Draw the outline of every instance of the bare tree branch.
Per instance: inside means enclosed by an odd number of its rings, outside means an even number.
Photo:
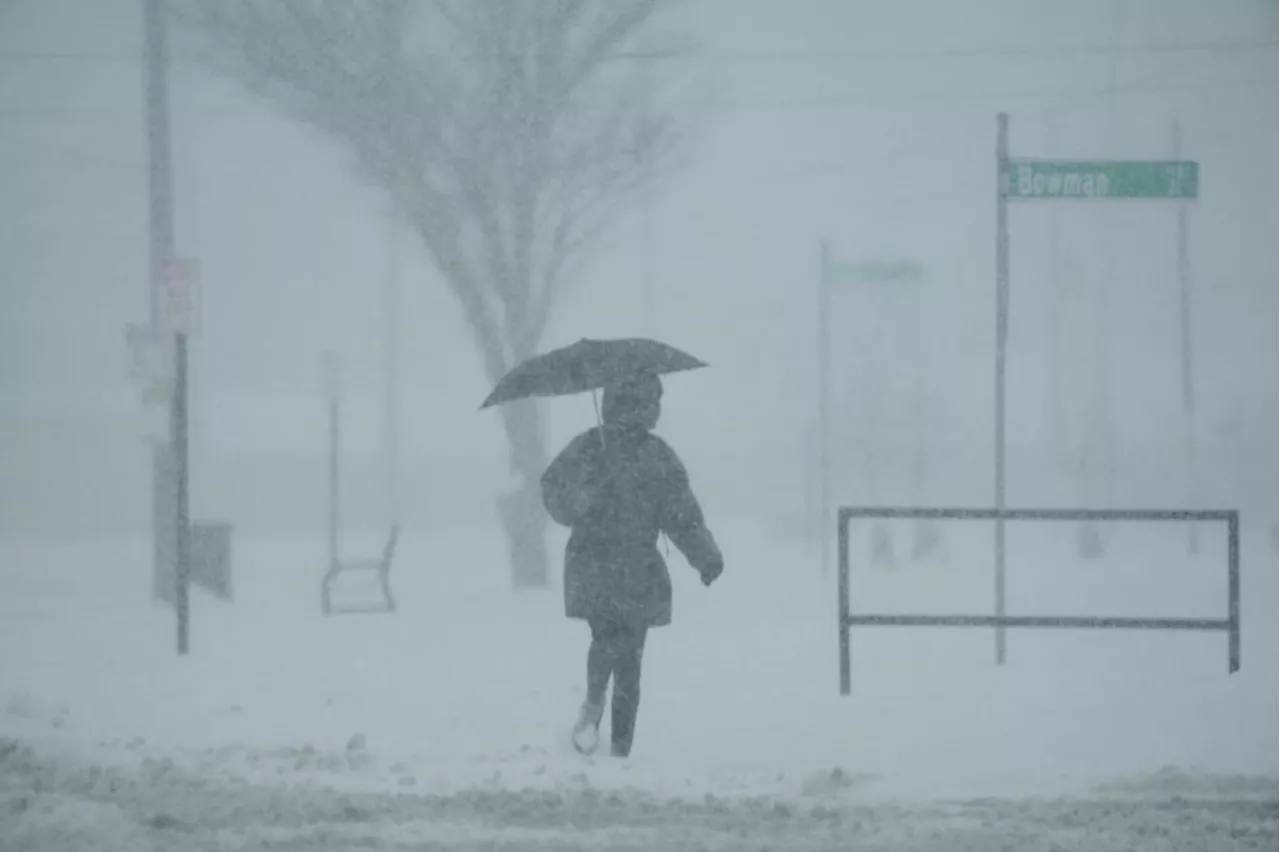
[[[534,353],[569,282],[575,280],[593,242],[640,190],[662,175],[689,142],[696,111],[676,109],[654,87],[656,59],[686,55],[687,47],[654,48],[654,22],[677,0],[168,0],[170,10],[203,45],[210,68],[240,82],[291,117],[314,127],[345,152],[361,177],[387,194],[398,213],[413,227],[463,310],[488,374],[495,382],[517,361]],[[514,470],[528,485],[540,474],[546,441],[535,409],[503,410]]]

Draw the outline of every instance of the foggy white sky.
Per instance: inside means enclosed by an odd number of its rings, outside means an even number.
[[[652,208],[650,264],[640,215],[630,216],[610,237],[547,335],[547,347],[585,336],[652,334],[695,352],[715,369],[670,380],[665,433],[705,465],[730,465],[743,450],[767,448],[777,469],[799,470],[814,417],[815,289],[819,240],[827,238],[841,259],[918,259],[927,270],[915,316],[930,347],[921,359],[940,395],[939,431],[957,429],[988,451],[994,265],[994,115],[1010,111],[1014,155],[1155,159],[1169,156],[1170,119],[1182,121],[1186,156],[1201,162],[1201,197],[1190,214],[1198,365],[1205,430],[1237,424],[1267,471],[1276,470],[1276,49],[1063,51],[1082,46],[1275,42],[1276,6],[1259,0],[1132,0],[1128,2],[695,0],[686,17],[708,50],[705,65],[719,96],[690,168],[667,181]],[[173,87],[177,246],[203,269],[204,327],[192,350],[196,444],[224,451],[321,449],[324,434],[315,419],[319,353],[330,346],[343,352],[353,390],[370,396],[352,404],[351,453],[377,450],[381,287],[387,255],[377,195],[352,178],[339,148],[188,64],[176,70]],[[121,328],[144,317],[147,245],[139,3],[134,0],[22,0],[0,5],[0,387],[10,401],[36,393],[133,414]],[[1043,438],[1048,237],[1055,214],[1064,269],[1105,297],[1115,416],[1139,445],[1178,415],[1174,213],[1167,205],[1016,206],[1012,213],[1012,441]],[[405,282],[405,453],[419,459],[464,455],[497,470],[506,458],[496,415],[474,412],[488,386],[456,305],[408,233],[400,243]],[[888,323],[848,292],[838,295],[836,381],[847,386],[846,365],[868,356],[853,344]],[[556,441],[591,423],[590,404],[568,399],[549,406]],[[645,308],[645,270],[651,268],[654,312]]]

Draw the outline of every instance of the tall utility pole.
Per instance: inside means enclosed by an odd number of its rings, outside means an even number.
[[[1068,446],[1066,385],[1064,374],[1066,354],[1065,349],[1071,331],[1064,327],[1063,277],[1061,271],[1060,220],[1057,208],[1048,210],[1048,239],[1049,291],[1047,321],[1050,344],[1047,364],[1050,389],[1050,437],[1053,461],[1072,470],[1072,461]],[[1051,155],[1058,156],[1058,126],[1056,117],[1051,113],[1047,118],[1047,146]]]
[[[997,513],[1005,512],[1006,502],[1006,358],[1009,313],[1009,289],[1010,285],[1008,219],[1009,146],[1008,142],[1009,118],[1005,112],[997,116],[996,279],[995,350],[994,456],[994,500]],[[1003,516],[998,513],[994,524],[995,578],[995,616],[1005,618],[1005,522]],[[1005,627],[997,625],[995,637],[996,664],[1004,665],[1006,656]]]
[[[391,185],[391,207],[386,216],[386,261],[384,285],[383,382],[383,429],[382,438],[386,509],[391,525],[397,525],[401,519],[400,405],[400,370],[402,283],[398,234],[398,199],[393,180]],[[399,82],[400,21],[397,12],[400,5],[396,0],[384,0],[383,25],[385,60],[383,91],[386,107],[387,134],[395,151],[397,136],[397,114],[398,100],[395,96]]]
[[[168,78],[168,45],[163,0],[143,0],[145,56],[145,84],[147,111],[149,170],[150,287],[149,295],[151,332],[157,335],[173,332],[174,372],[170,416],[170,448],[175,478],[175,599],[178,655],[187,655],[189,644],[189,525],[188,480],[187,337],[185,327],[169,328],[160,303],[160,295],[175,274],[172,172]]]
[[[1102,229],[1101,252],[1105,265],[1101,276],[1089,296],[1092,307],[1092,322],[1096,323],[1099,330],[1097,341],[1096,377],[1092,392],[1097,394],[1097,413],[1097,452],[1093,485],[1098,492],[1089,499],[1096,505],[1113,504],[1115,497],[1118,431],[1111,397],[1114,372],[1111,354],[1111,323],[1116,257],[1113,216],[1104,209],[1096,220]],[[1110,52],[1108,64],[1108,95],[1105,107],[1107,118],[1102,137],[1109,149],[1115,145],[1122,114],[1120,90],[1124,52],[1118,49]],[[1103,556],[1110,537],[1110,527],[1088,521],[1088,534],[1084,536],[1085,552]],[[1127,36],[1126,13],[1122,3],[1112,5],[1112,33],[1121,39]]]

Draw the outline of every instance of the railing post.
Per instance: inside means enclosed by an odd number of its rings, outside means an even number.
[[[1228,611],[1229,633],[1229,674],[1239,670],[1241,649],[1240,624],[1240,587],[1239,564],[1239,512],[1233,509],[1228,516]]]
[[[838,590],[840,690],[842,695],[847,696],[851,691],[850,629],[849,618],[850,609],[849,598],[849,546],[848,535],[849,513],[842,508],[837,512],[838,540],[837,546],[838,570]]]

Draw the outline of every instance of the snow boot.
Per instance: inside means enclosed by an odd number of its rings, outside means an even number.
[[[603,704],[594,705],[588,701],[584,701],[579,714],[578,720],[573,729],[572,740],[575,749],[584,756],[592,755],[597,749],[599,742],[599,727],[603,714]]]

